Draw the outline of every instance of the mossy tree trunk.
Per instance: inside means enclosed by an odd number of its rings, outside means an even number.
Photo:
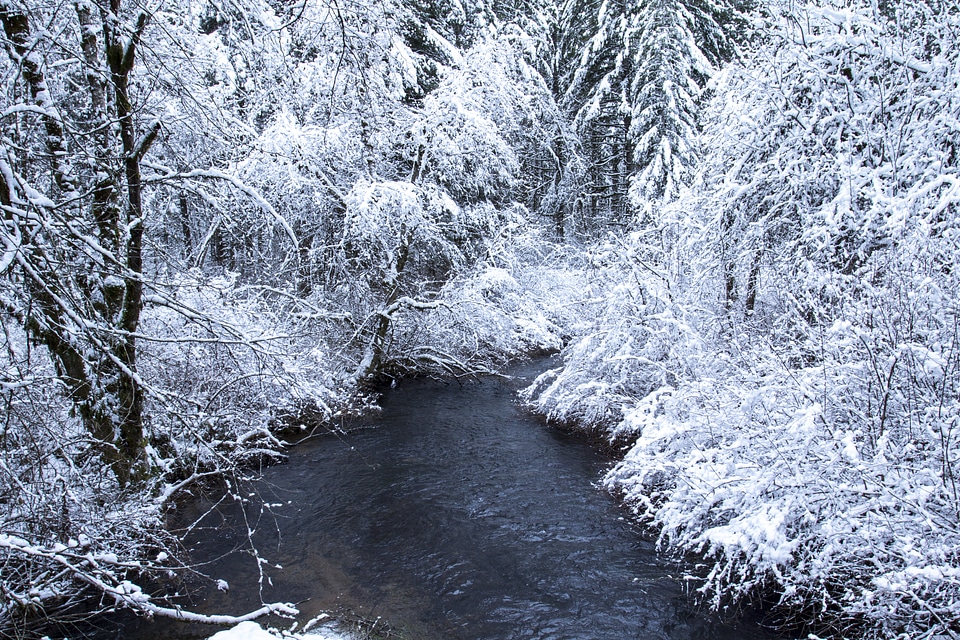
[[[0,15],[9,54],[32,105],[27,125],[39,129],[30,138],[43,147],[21,166],[4,165],[6,178],[1,186],[5,220],[31,241],[22,245],[17,257],[26,309],[16,313],[32,337],[47,347],[79,417],[122,487],[139,481],[147,475],[143,388],[137,368],[136,336],[143,307],[143,243],[144,223],[140,162],[160,131],[158,123],[138,133],[128,86],[148,14],[141,12],[124,38],[120,32],[122,9],[120,0],[111,0],[103,6],[84,0],[76,2],[79,44],[89,98],[84,129],[72,125],[68,137],[62,114],[48,80],[27,9],[9,0],[0,0]],[[30,195],[47,174],[52,177],[42,200]],[[78,167],[92,166],[92,171],[74,173],[73,159]],[[96,238],[84,230],[96,229]]]

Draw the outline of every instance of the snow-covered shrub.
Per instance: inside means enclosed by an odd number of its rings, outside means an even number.
[[[553,421],[607,434],[612,441],[618,441],[630,435],[620,428],[624,410],[653,390],[672,383],[680,373],[672,369],[682,360],[677,357],[678,350],[694,348],[698,338],[686,324],[683,309],[673,301],[662,275],[651,268],[635,245],[638,235],[628,242],[612,241],[600,247],[589,257],[588,280],[601,303],[588,306],[585,318],[590,324],[581,326],[575,339],[564,351],[564,367],[544,373],[524,395],[538,410]]]
[[[402,216],[374,215],[364,228],[370,236],[364,243],[366,251],[356,256],[366,264],[379,259],[379,268],[360,269],[345,261],[362,278],[370,278],[364,287],[355,282],[349,289],[349,298],[338,297],[346,288],[327,294],[327,300],[316,304],[343,312],[353,335],[345,335],[339,355],[363,363],[379,348],[380,373],[392,376],[424,373],[457,375],[495,370],[506,361],[528,353],[560,349],[570,327],[581,321],[580,307],[589,303],[588,281],[578,269],[582,261],[577,251],[550,245],[537,230],[528,230],[528,214],[522,206],[501,209],[489,204],[458,207],[447,198],[430,200],[438,193],[401,182],[399,187],[418,197],[407,203],[416,210],[405,245],[394,226],[401,225]],[[376,198],[374,204],[385,209],[400,206],[388,198]],[[446,272],[433,272],[446,262]],[[337,330],[329,324],[323,331]]]
[[[309,412],[312,420],[324,420],[349,404],[351,390],[336,386],[336,359],[329,356],[328,346],[301,332],[301,322],[288,309],[238,286],[236,274],[210,279],[195,271],[167,284],[151,283],[152,294],[141,322],[140,375],[148,392],[147,453],[152,472],[145,482],[123,488],[97,455],[98,446],[71,410],[71,404],[43,350],[29,344],[21,329],[3,315],[3,372],[0,383],[6,418],[0,432],[0,630],[26,631],[46,617],[58,623],[89,614],[87,595],[97,593],[108,606],[128,607],[146,615],[180,615],[163,594],[144,591],[145,584],[163,584],[186,571],[178,538],[166,529],[166,510],[179,491],[203,489],[206,483],[226,478],[227,499],[242,499],[238,488],[256,475],[260,463],[281,459],[285,445],[274,430],[279,416]]]
[[[461,54],[451,55],[450,66],[443,70],[438,87],[424,98],[422,108],[414,112],[400,151],[410,166],[409,179],[414,182],[431,181],[442,186],[460,203],[486,200],[503,204],[517,198],[532,208],[537,204],[524,192],[544,190],[531,175],[545,156],[555,158],[553,147],[567,125],[547,85],[528,59],[530,43],[526,34],[515,25],[503,25],[501,30],[491,29]]]
[[[463,73],[453,73],[451,79],[424,99],[424,108],[407,132],[413,167],[410,178],[413,183],[428,180],[441,185],[459,200],[500,199],[510,194],[517,166],[515,154],[500,133],[496,124],[485,112],[475,93],[464,88],[472,85],[471,79]]]
[[[153,437],[167,449],[155,449],[159,464],[174,467],[181,461],[215,467],[222,464],[226,455],[232,464],[277,456],[283,445],[270,430],[277,417],[307,411],[317,420],[326,420],[349,402],[349,391],[337,386],[337,361],[329,354],[328,345],[303,332],[299,321],[284,301],[296,298],[289,292],[238,287],[236,273],[207,279],[196,271],[177,278],[144,318],[144,327],[152,339],[145,345],[144,376],[155,385]]]
[[[940,5],[814,2],[770,7],[765,38],[746,61],[718,75],[705,117],[705,158],[697,184],[664,210],[661,227],[636,236],[626,249],[653,259],[610,279],[611,303],[585,338],[566,349],[564,367],[532,393],[536,407],[547,414],[599,426],[613,439],[629,434],[634,444],[604,482],[659,532],[662,547],[679,555],[698,554],[705,562],[692,573],[704,598],[715,608],[774,593],[785,618],[800,619],[821,635],[856,637],[929,637],[960,632],[960,494],[957,489],[960,380],[958,241],[958,15]],[[668,312],[682,321],[660,348],[648,328]],[[668,283],[652,305],[638,296],[658,281]]]
[[[775,592],[783,615],[816,622],[819,632],[874,637],[953,631],[960,608],[960,500],[955,479],[960,466],[960,337],[956,278],[925,258],[931,251],[914,252],[907,240],[900,252],[877,252],[859,279],[832,278],[835,320],[828,324],[806,325],[800,308],[779,317],[776,331],[741,322],[731,336],[716,332],[702,311],[683,314],[684,306],[659,300],[662,311],[640,319],[637,300],[639,288],[622,277],[610,285],[611,300],[595,326],[564,350],[564,366],[543,376],[527,393],[536,409],[553,419],[599,430],[614,443],[631,442],[624,458],[604,479],[606,488],[622,496],[641,520],[659,530],[661,548],[680,556],[697,553],[707,562],[692,572],[703,599],[716,608]]]
[[[168,567],[178,566],[170,549],[177,541],[164,532],[160,509],[147,493],[120,489],[113,473],[97,457],[97,446],[71,410],[71,405],[42,351],[29,348],[25,339],[4,320],[3,376],[0,380],[0,398],[4,402],[5,416],[0,432],[0,567],[0,633],[26,628],[44,617],[64,621],[85,615],[84,586],[91,586],[108,598],[123,579],[163,574]],[[152,549],[150,562],[135,564],[144,558],[144,549]],[[83,585],[84,579],[99,580],[99,584]]]
[[[443,351],[447,363],[461,362],[463,371],[495,370],[508,360],[527,354],[560,350],[568,336],[568,330],[579,322],[583,307],[591,303],[589,276],[578,268],[582,258],[575,252],[552,249],[536,231],[508,237],[488,245],[488,256],[473,268],[448,282],[439,293],[438,299],[442,304],[428,313],[411,318],[410,329],[416,329],[422,349]],[[411,351],[409,346],[399,352]]]
[[[362,354],[354,375],[360,378],[406,371],[418,339],[410,337],[409,330],[418,328],[403,318],[408,310],[414,313],[435,309],[442,304],[437,295],[444,283],[466,269],[482,256],[485,241],[503,230],[518,228],[522,213],[519,209],[498,209],[488,204],[460,206],[443,190],[431,185],[422,186],[407,182],[373,182],[359,181],[344,200],[347,206],[342,232],[336,251],[338,264],[344,276],[335,293],[345,294],[343,307],[352,317]]]
[[[878,637],[953,629],[960,605],[960,524],[960,502],[955,483],[960,450],[954,438],[958,425],[958,347],[954,288],[946,311],[928,289],[925,303],[909,304],[908,287],[878,291],[846,309],[850,317],[807,337],[820,348],[821,362],[803,367],[789,366],[791,346],[749,345],[736,362],[700,371],[700,376],[654,392],[627,411],[622,427],[640,434],[632,448],[604,480],[610,489],[621,493],[639,516],[661,530],[660,544],[679,553],[698,552],[710,560],[701,590],[716,607],[775,588],[783,608],[816,617],[817,623],[838,633],[861,624],[859,633]],[[906,326],[914,330],[913,339],[901,333]],[[932,342],[915,342],[921,334]]]
[[[68,566],[86,564],[91,575],[98,570],[117,571],[119,563],[140,557],[142,548],[148,545],[155,549],[153,556],[165,552],[173,537],[164,534],[159,511],[149,499],[140,504],[128,500],[130,493],[121,491],[112,472],[97,458],[95,445],[81,423],[70,411],[71,407],[44,353],[30,349],[24,335],[4,319],[3,372],[0,382],[0,398],[4,402],[5,416],[0,432],[0,564],[3,568],[0,593],[0,632],[18,627],[18,623],[42,612],[53,617],[82,614],[75,573]],[[142,567],[145,574],[167,565],[161,557],[153,567]]]

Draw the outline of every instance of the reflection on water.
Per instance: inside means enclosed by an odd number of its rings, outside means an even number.
[[[261,600],[299,602],[305,620],[324,610],[348,610],[371,619],[381,617],[409,638],[496,639],[563,638],[622,639],[755,639],[775,637],[746,622],[726,625],[694,609],[671,574],[675,567],[657,558],[651,544],[643,540],[612,499],[594,486],[608,462],[581,441],[546,427],[516,408],[514,394],[539,367],[516,369],[517,380],[449,383],[422,380],[406,381],[384,395],[382,414],[370,418],[368,426],[343,437],[323,436],[294,448],[288,464],[267,469],[260,490],[273,512],[251,511],[259,549],[271,565],[260,595],[255,560],[248,554],[235,554],[208,568],[208,572],[231,583],[230,592],[211,591],[195,609],[239,613],[256,608]],[[216,531],[195,542],[198,557],[212,557],[232,547],[246,527],[235,514],[210,523]],[[210,631],[140,622],[140,637],[197,637]]]

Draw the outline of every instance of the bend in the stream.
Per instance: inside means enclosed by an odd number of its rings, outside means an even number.
[[[211,588],[201,606],[206,611],[241,613],[267,601],[298,601],[305,620],[323,611],[339,611],[387,621],[406,638],[481,640],[548,638],[715,640],[763,639],[776,637],[752,621],[725,622],[693,606],[675,575],[676,567],[657,556],[652,544],[640,535],[613,498],[595,486],[610,461],[575,436],[549,428],[517,406],[515,393],[545,367],[543,361],[514,368],[512,380],[488,379],[460,384],[410,379],[385,392],[381,411],[363,428],[342,436],[329,435],[300,444],[291,451],[289,462],[266,470],[259,490],[272,512],[252,512],[258,523],[254,538],[262,555],[269,560],[269,582],[259,591],[255,561],[247,554],[234,554],[207,568],[210,574],[232,585],[226,594]],[[235,512],[191,541],[197,557],[215,557],[233,546],[245,530]],[[138,622],[140,638],[198,637],[209,630]]]

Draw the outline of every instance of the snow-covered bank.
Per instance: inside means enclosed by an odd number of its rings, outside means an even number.
[[[690,569],[700,596],[718,610],[758,596],[773,596],[784,619],[808,623],[822,635],[869,637],[923,637],[955,631],[960,614],[960,531],[955,476],[960,453],[956,440],[958,344],[948,310],[938,304],[892,310],[888,302],[911,299],[911,291],[932,292],[949,307],[957,304],[955,285],[933,284],[924,273],[844,306],[845,321],[814,329],[797,343],[756,320],[739,325],[735,336],[710,330],[723,319],[673,301],[656,281],[628,267],[610,288],[608,307],[595,326],[563,351],[563,366],[544,375],[526,393],[533,407],[553,421],[603,435],[624,454],[604,480],[605,487],[622,496],[638,518],[658,531],[660,548],[681,557],[696,554],[704,563]],[[923,340],[909,344],[898,322],[883,319],[902,312]]]
[[[331,628],[324,627],[300,633],[286,631],[266,630],[255,622],[248,621],[241,623],[230,629],[221,631],[211,636],[208,640],[274,640],[281,638],[292,640],[353,640],[352,636],[342,634]]]
[[[544,376],[527,394],[534,407],[552,420],[601,433],[623,448],[623,459],[604,480],[656,532],[663,551],[701,559],[691,570],[701,597],[719,609],[758,597],[774,602],[783,617],[823,636],[873,638],[957,637],[960,633],[960,286],[957,202],[958,17],[955,11],[897,4],[897,21],[884,19],[870,3],[812,3],[778,7],[765,27],[770,35],[752,57],[718,75],[704,125],[706,155],[697,184],[659,211],[659,226],[610,242],[595,253],[608,270],[606,304],[593,325],[564,351],[564,366]],[[896,62],[885,52],[906,51]]]

